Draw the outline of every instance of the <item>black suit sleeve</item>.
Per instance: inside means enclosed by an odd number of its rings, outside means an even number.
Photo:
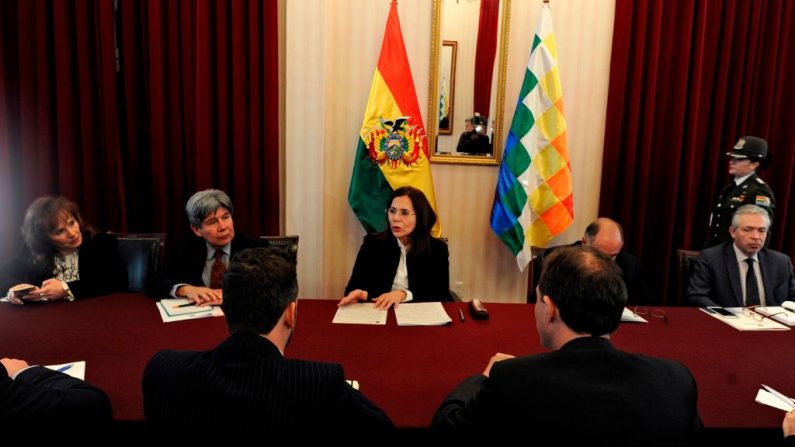
[[[407,256],[407,265],[409,281],[409,287],[413,294],[415,301],[452,301],[449,290],[449,253],[447,244],[439,240],[431,239],[430,250],[426,253],[416,256]]]
[[[79,267],[80,279],[69,283],[69,287],[76,298],[83,298],[101,295],[126,290],[128,286],[128,276],[125,264],[121,257],[117,237],[107,234],[95,234],[80,252],[79,257]]]
[[[394,426],[388,416],[379,408],[357,390],[353,389],[346,381],[340,379],[338,390],[339,396],[331,412],[333,421],[329,428],[328,433],[341,433],[341,441],[357,440],[370,441],[393,430]]]
[[[22,372],[12,381],[4,367],[0,366],[0,417],[4,420],[29,420],[34,417],[38,421],[51,421],[88,423],[110,420],[111,408],[109,400],[103,391],[83,381],[43,367],[32,367]]]
[[[388,292],[392,284],[399,259],[399,249],[396,244],[393,249],[375,238],[372,234],[364,237],[364,241],[359,251],[349,280],[343,295],[347,295],[352,291],[358,289],[368,291],[368,299],[374,299],[384,293]]]
[[[29,252],[23,247],[19,247],[14,254],[0,269],[0,294],[5,295],[9,288],[15,285],[23,283],[29,283],[33,285],[40,285],[41,281],[29,266]]]
[[[486,436],[485,430],[492,425],[488,419],[493,412],[491,407],[494,400],[494,391],[492,385],[493,381],[480,374],[465,379],[440,405],[433,417],[432,428],[436,435],[448,439],[465,440]]]
[[[186,238],[180,238],[175,242],[173,247],[167,247],[165,267],[158,271],[147,280],[146,293],[149,297],[158,298],[169,297],[172,287],[177,284],[189,284],[195,286],[203,286],[201,278],[204,266],[204,258],[206,251],[204,240],[190,236]]]
[[[687,300],[692,304],[699,307],[718,306],[712,299],[714,292],[713,284],[714,278],[714,272],[703,252],[693,261],[693,272],[687,290]]]

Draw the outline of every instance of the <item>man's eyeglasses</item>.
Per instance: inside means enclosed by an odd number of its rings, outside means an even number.
[[[415,213],[411,213],[409,210],[405,209],[399,209],[392,207],[385,210],[388,215],[393,216],[399,215],[404,218],[409,217],[407,216],[415,215]]]
[[[742,309],[743,315],[749,317],[758,322],[763,322],[766,318],[770,319],[776,316],[782,315],[786,316],[788,312],[784,311],[777,312],[769,315],[764,315],[760,313],[755,312],[755,309],[763,307],[759,305],[751,306]]]
[[[662,318],[667,325],[667,316],[665,310],[658,308],[646,306],[636,306],[632,309],[634,316],[641,316],[641,315],[654,317],[657,318]]]

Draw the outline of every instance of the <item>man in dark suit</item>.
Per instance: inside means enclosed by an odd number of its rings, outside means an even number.
[[[618,266],[628,291],[628,305],[646,305],[654,303],[654,297],[642,277],[638,263],[634,255],[623,251],[624,240],[622,227],[614,220],[607,218],[598,218],[587,226],[581,241],[574,242],[571,246],[579,246],[584,245],[593,247],[610,257]],[[554,247],[545,251],[540,259],[536,258],[533,267],[538,269],[534,272],[534,278],[540,278],[540,268],[543,263],[543,259],[548,256],[559,247]]]
[[[710,216],[709,228],[704,248],[715,246],[723,243],[732,241],[729,230],[735,210],[744,205],[754,204],[763,208],[768,212],[772,222],[775,206],[775,197],[771,188],[758,175],[756,171],[767,167],[770,163],[770,159],[766,140],[752,136],[746,136],[738,140],[732,151],[725,154],[729,157],[729,173],[734,177],[731,183],[722,190]]]
[[[770,217],[766,210],[755,205],[744,205],[735,212],[729,231],[733,241],[703,250],[694,261],[693,271],[687,291],[687,297],[690,302],[698,306],[745,307],[755,305],[778,306],[784,301],[795,300],[795,281],[792,263],[789,257],[785,254],[764,248],[768,230],[770,226]]]
[[[174,250],[170,250],[165,269],[157,273],[147,284],[147,294],[154,297],[184,297],[200,305],[219,305],[223,298],[221,282],[232,256],[236,253],[247,248],[264,246],[265,242],[258,238],[235,232],[233,217],[233,205],[227,194],[219,190],[209,189],[195,193],[186,203],[186,211],[193,235],[179,241]]]
[[[59,372],[39,366],[30,366],[23,360],[4,358],[0,360],[0,427],[5,428],[4,435],[17,433],[28,438],[45,434],[19,430],[38,427],[56,431],[63,442],[63,432],[55,429],[65,429],[72,433],[76,433],[82,430],[95,430],[111,420],[111,405],[104,392],[83,381]]]
[[[159,443],[187,445],[193,444],[246,445],[272,443],[284,440],[301,445],[311,442],[337,443],[378,439],[393,426],[384,413],[346,382],[342,366],[336,364],[287,359],[283,354],[296,325],[297,311],[297,285],[295,265],[271,248],[255,248],[242,251],[234,257],[223,282],[224,300],[222,306],[232,335],[213,350],[201,352],[167,350],[157,353],[147,365],[143,377],[144,412]]]
[[[536,292],[535,318],[537,331],[542,344],[553,352],[517,358],[503,354],[494,355],[483,373],[468,378],[444,401],[434,416],[433,427],[445,436],[492,439],[507,439],[512,444],[529,444],[549,440],[561,445],[685,445],[702,427],[697,411],[697,394],[695,381],[686,367],[678,362],[623,352],[612,346],[609,335],[618,328],[626,299],[626,289],[616,265],[601,252],[588,246],[579,248],[560,248],[546,260]]]

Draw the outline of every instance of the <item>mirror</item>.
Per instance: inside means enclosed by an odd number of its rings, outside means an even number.
[[[439,135],[452,135],[452,123],[454,120],[455,77],[457,49],[457,41],[444,40],[442,44],[440,56],[440,74],[441,78],[440,82],[439,103]]]
[[[429,147],[432,162],[441,163],[496,165],[500,164],[503,133],[508,127],[504,121],[504,103],[510,7],[510,0],[433,0],[428,123]]]

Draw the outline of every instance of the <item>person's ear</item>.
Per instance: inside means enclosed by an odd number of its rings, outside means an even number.
[[[547,295],[543,295],[542,300],[544,303],[544,312],[543,316],[548,323],[554,321],[557,311],[557,307],[554,301]]]
[[[198,228],[191,224],[190,227],[194,234],[199,237],[203,237],[200,228]]]
[[[293,329],[295,326],[297,315],[297,302],[292,300],[288,305],[284,312],[284,318],[285,324],[289,329]]]

